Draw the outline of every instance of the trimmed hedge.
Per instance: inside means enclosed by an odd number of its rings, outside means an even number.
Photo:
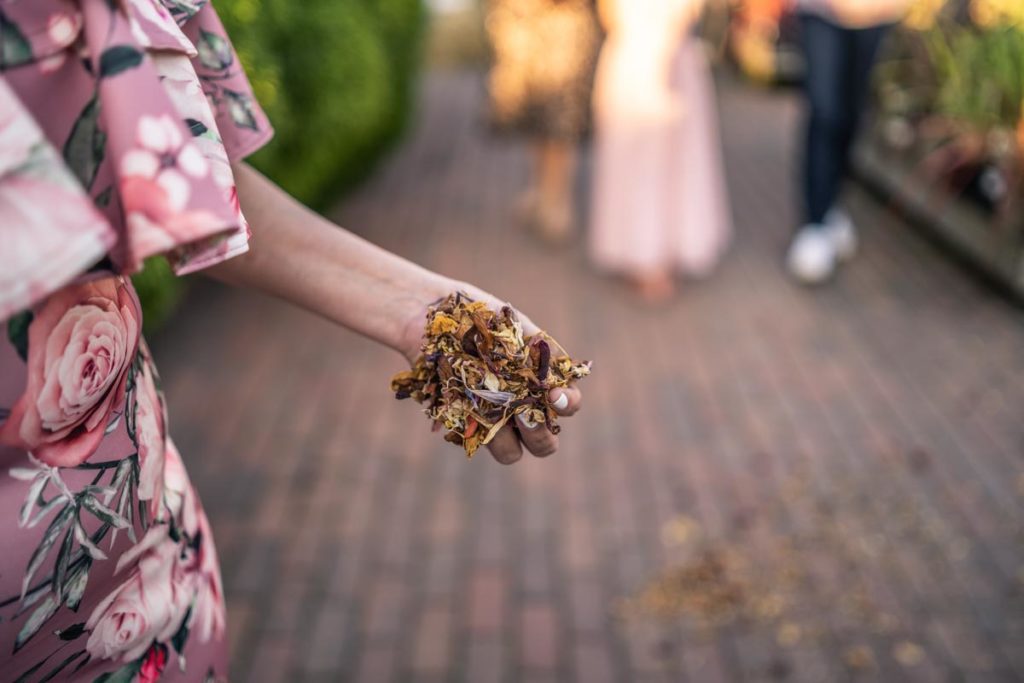
[[[422,0],[215,0],[217,10],[247,71],[257,97],[275,127],[275,136],[269,145],[251,157],[250,162],[302,202],[322,210],[343,191],[366,176],[405,128],[411,113],[425,17]],[[144,307],[148,331],[155,330],[166,320],[181,297],[183,286],[163,263],[153,261],[134,280]]]
[[[257,96],[277,130],[274,140],[252,158],[252,163],[303,202],[322,209],[339,191],[365,176],[383,152],[405,126],[411,107],[413,78],[417,64],[424,11],[420,0],[220,0],[216,6],[248,71]]]

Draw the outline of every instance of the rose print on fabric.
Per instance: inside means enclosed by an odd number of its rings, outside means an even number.
[[[131,292],[120,278],[108,278],[94,282],[66,288],[48,300],[26,326],[28,378],[25,391],[0,429],[0,442],[30,451],[43,465],[67,467],[79,465],[93,453],[101,440],[125,390],[129,369],[137,349],[140,322]]]
[[[68,287],[44,302],[35,312],[13,318],[8,337],[24,354],[29,371],[25,392],[0,427],[0,440],[28,450],[26,465],[10,469],[8,475],[24,483],[26,492],[17,525],[26,532],[43,530],[24,572],[18,595],[0,596],[0,610],[16,609],[11,618],[23,618],[14,646],[15,652],[47,630],[46,624],[63,608],[77,613],[88,587],[91,570],[99,562],[116,561],[116,585],[82,621],[60,631],[57,648],[83,638],[84,646],[51,663],[49,673],[43,670],[50,657],[36,663],[31,671],[46,675],[96,660],[113,660],[123,664],[116,674],[126,680],[156,680],[171,657],[180,657],[192,632],[201,643],[223,638],[225,627],[223,591],[210,529],[177,450],[166,436],[166,411],[152,359],[139,334],[138,308],[126,281],[120,277],[111,277]],[[120,458],[98,461],[92,457],[100,440],[116,430],[123,430],[135,450]],[[115,560],[107,559],[122,531],[134,545]],[[68,472],[89,473],[91,483],[72,485]]]
[[[209,165],[212,179],[222,191],[224,197],[231,206],[240,222],[245,221],[232,198],[236,195],[233,173],[220,134],[216,118],[198,77],[189,59],[181,55],[171,54],[162,54],[153,56],[153,61],[164,88],[192,136],[192,142],[201,152]]]
[[[151,528],[142,541],[122,557],[118,564],[117,573],[121,574],[125,567],[132,567],[122,584],[96,607],[84,626],[91,633],[85,647],[91,656],[103,659],[117,659],[127,662],[138,659],[148,651],[153,643],[169,641],[183,626],[196,592],[195,551],[170,537],[170,526],[159,525]]]
[[[128,428],[134,433],[139,464],[139,484],[136,494],[139,500],[149,502],[149,516],[155,519],[159,516],[165,479],[166,424],[165,411],[162,400],[156,387],[151,364],[143,361],[136,376],[135,399],[134,412],[129,414],[129,418],[134,424]]]
[[[85,648],[91,658],[119,660],[127,664],[118,672],[128,680],[134,673],[142,680],[156,680],[166,664],[171,649],[180,655],[188,638],[194,633],[201,643],[223,637],[225,626],[225,611],[217,560],[205,516],[198,507],[186,478],[167,487],[168,493],[185,484],[177,497],[172,499],[183,507],[171,512],[168,521],[152,526],[140,543],[122,556],[117,569],[119,575],[127,568],[124,581],[95,608],[85,624],[85,630],[90,634]],[[184,471],[173,445],[169,445],[169,469],[176,473]]]
[[[226,614],[216,552],[207,520],[197,501],[174,445],[168,442],[168,477],[157,521],[150,524],[143,537],[117,560],[115,575],[120,583],[92,609],[86,620],[60,632],[61,641],[85,639],[84,648],[72,653],[58,666],[84,666],[89,660],[113,660],[124,665],[114,673],[118,680],[158,680],[172,653],[178,656],[180,667],[186,664],[180,657],[190,636],[202,643],[224,638]],[[138,480],[137,460],[131,456],[118,463],[111,486],[88,486],[81,492],[65,494],[73,499],[52,519],[51,528],[62,528],[67,518],[75,521],[74,539],[84,544],[65,559],[64,552],[74,546],[65,539],[57,559],[58,574],[62,565],[70,566],[73,586],[64,590],[66,607],[77,612],[92,564],[108,560],[100,546],[108,530],[125,528],[134,539],[130,508],[119,503],[116,510],[107,506],[120,499],[132,503],[131,485]],[[39,631],[60,605],[60,592],[44,584],[28,591],[21,601],[31,603],[40,592],[48,593],[42,607],[36,609],[23,628],[17,647],[21,646]],[[34,477],[30,499],[36,494],[40,481],[56,483],[66,491],[58,469],[42,467],[36,471],[27,468],[11,471],[16,478]],[[98,532],[82,537],[78,531],[83,507],[106,521]],[[124,494],[115,495],[122,472],[129,472]],[[55,505],[51,500],[36,515],[37,520]],[[109,463],[97,463],[95,469],[104,471]],[[85,503],[91,496],[102,498]]]
[[[139,683],[152,683],[159,680],[166,666],[168,658],[168,647],[159,643],[154,643],[147,653],[140,667],[136,680]]]
[[[57,150],[47,141],[39,127],[13,98],[7,85],[0,79],[0,245],[0,319],[4,319],[29,305],[36,297],[37,291],[57,280],[60,285],[70,279],[71,274],[55,272],[54,265],[70,263],[83,269],[96,262],[114,242],[115,234],[63,163]],[[43,267],[32,267],[42,261]],[[64,258],[54,259],[60,253]]]
[[[191,191],[191,182],[206,177],[210,169],[206,159],[196,146],[183,138],[178,124],[168,114],[158,117],[143,116],[139,121],[136,147],[125,154],[121,161],[120,191],[127,222],[134,235],[139,249],[146,253],[165,251],[206,231],[217,228],[223,221],[208,211],[186,210]]]
[[[237,208],[230,162],[260,147],[272,134],[266,118],[253,98],[239,60],[211,6],[201,1],[120,0],[116,4],[98,0],[34,0],[30,3],[0,3],[0,69],[25,68],[39,81],[22,105],[23,90],[0,82],[0,109],[16,110],[18,128],[33,124],[32,116],[59,107],[63,116],[75,112],[59,129],[44,125],[50,140],[38,134],[32,138],[58,150],[58,155],[36,155],[37,170],[48,168],[45,177],[0,172],[0,215],[10,214],[11,220],[0,221],[0,234],[8,227],[20,235],[2,241],[7,245],[17,242],[18,249],[0,250],[0,272],[21,283],[0,288],[0,318],[42,299],[107,255],[118,273],[137,271],[145,258],[163,252],[181,275],[245,252],[249,229]],[[46,236],[63,234],[88,222],[88,229],[38,247]],[[170,121],[177,131],[163,131],[164,142],[156,142],[152,133]],[[202,157],[209,167],[204,174],[193,161]],[[68,195],[41,202],[47,192]],[[173,63],[171,79],[160,67]],[[132,166],[148,153],[150,163]],[[29,220],[49,228],[42,230],[26,224]],[[60,174],[72,182],[51,182]],[[153,171],[152,156],[159,160],[159,170]],[[180,146],[169,151],[167,138]],[[40,100],[38,92],[54,93]],[[122,177],[125,163],[131,173]],[[18,201],[32,193],[32,201]]]
[[[0,312],[8,371],[13,364],[19,382],[0,405],[0,441],[4,462],[0,472],[6,492],[21,499],[20,509],[0,526],[22,564],[0,577],[0,680],[154,681],[173,672],[193,680],[220,681],[226,620],[222,585],[210,526],[167,431],[167,416],[157,371],[139,333],[141,322],[130,282],[123,278],[149,256],[163,253],[179,274],[205,267],[245,251],[248,231],[238,203],[230,164],[263,145],[272,133],[215,11],[205,0],[43,0],[0,2],[0,184]]]

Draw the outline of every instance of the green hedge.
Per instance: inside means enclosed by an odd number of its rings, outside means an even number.
[[[409,118],[425,18],[422,0],[213,0],[245,67],[256,95],[275,127],[275,139],[249,161],[298,199],[315,208],[324,209],[344,190],[366,176],[403,130]],[[136,279],[151,332],[164,321],[180,298],[182,286],[164,266],[150,264]]]
[[[252,162],[299,199],[315,207],[325,207],[341,189],[363,177],[404,126],[410,110],[412,84],[418,57],[424,14],[420,0],[219,0],[217,7],[253,83],[254,90],[277,130],[274,142],[253,157]]]

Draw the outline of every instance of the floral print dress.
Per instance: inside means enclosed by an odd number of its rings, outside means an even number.
[[[164,254],[178,273],[192,272],[246,251],[250,232],[238,206],[230,164],[264,144],[272,134],[213,8],[204,0],[0,0],[0,322],[0,557],[0,680],[213,681],[226,678],[225,608],[218,563],[209,524],[167,430],[167,415],[156,369],[141,334],[141,310],[128,276],[150,255]]]
[[[497,131],[523,134],[544,140],[579,141],[590,129],[590,104],[595,66],[601,42],[601,31],[597,17],[595,0],[490,0],[485,24],[493,55],[493,63],[487,81],[490,103],[490,120]]]

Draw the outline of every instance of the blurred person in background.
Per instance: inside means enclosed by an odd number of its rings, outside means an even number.
[[[141,335],[142,314],[130,275],[150,256],[165,255],[179,274],[203,270],[224,281],[272,294],[395,349],[411,362],[419,355],[428,305],[458,289],[495,307],[501,302],[474,287],[423,269],[328,222],[296,202],[242,160],[267,142],[272,132],[214,9],[208,2],[78,0],[0,3],[0,318],[6,331],[0,344],[0,672],[2,680],[157,680],[164,671],[175,681],[226,681],[227,641],[224,593],[210,524],[169,433],[168,416],[154,360]],[[505,425],[490,446],[501,463],[518,461],[524,450],[548,456],[557,449],[557,437],[542,425],[522,422],[520,429]],[[575,413],[580,395],[572,386],[550,396],[557,413]],[[537,329],[523,317],[526,334]]]
[[[729,241],[731,225],[717,120],[714,88],[703,45],[691,32],[702,8],[703,0],[600,0],[600,13],[608,34],[598,65],[594,97],[595,138],[595,170],[591,211],[590,252],[596,266],[629,277],[640,295],[651,301],[672,297],[677,273],[703,277],[713,271]]]
[[[805,92],[808,109],[802,165],[803,226],[794,237],[787,255],[787,268],[796,279],[806,284],[818,284],[830,280],[839,263],[853,258],[857,248],[856,229],[850,217],[838,204],[842,184],[848,170],[850,153],[869,91],[870,77],[880,45],[888,29],[900,19],[910,4],[909,0],[796,0],[801,24],[801,37],[806,59]]]
[[[498,130],[524,135],[530,139],[532,159],[530,185],[520,198],[519,207],[525,221],[551,243],[562,243],[568,239],[576,222],[574,191],[579,143],[588,131],[593,74],[601,38],[593,0],[492,0],[486,20],[487,33],[492,46],[494,61],[488,80],[492,121]]]

